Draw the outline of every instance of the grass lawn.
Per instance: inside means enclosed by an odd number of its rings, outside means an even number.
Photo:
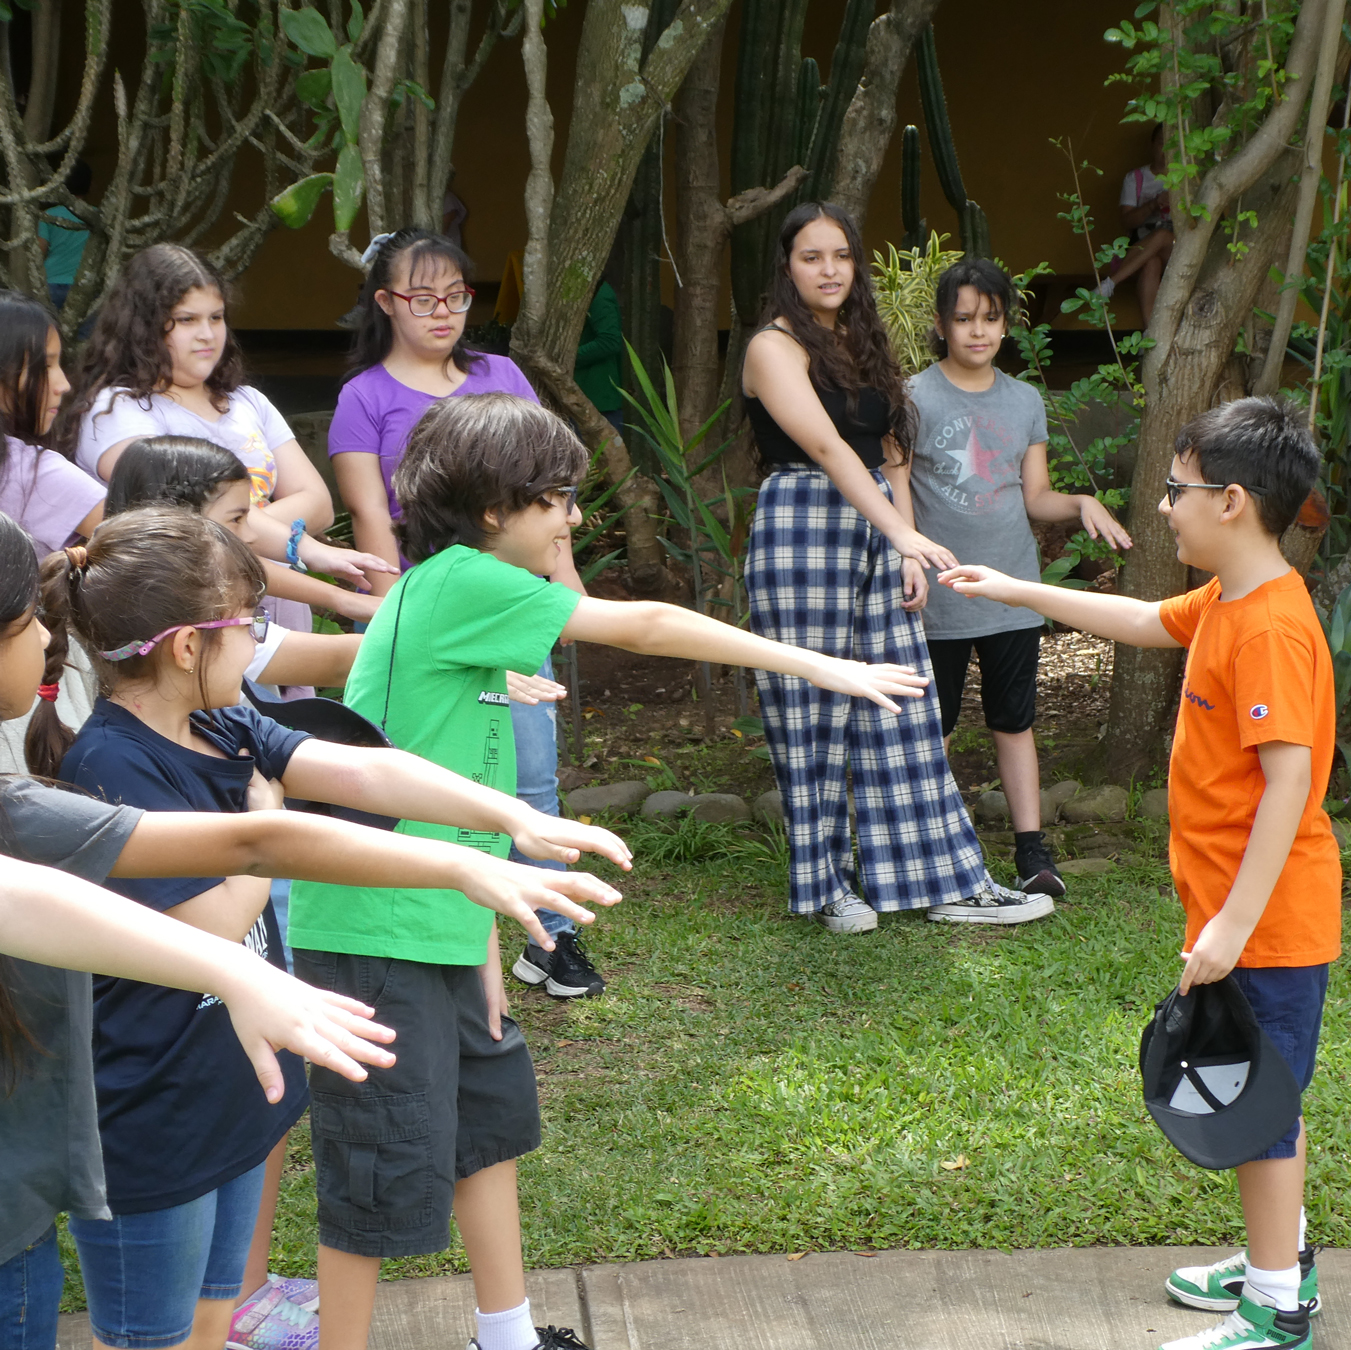
[[[603,999],[561,1005],[516,985],[513,1004],[537,1059],[545,1124],[544,1145],[523,1163],[521,1189],[528,1263],[543,1266],[692,1254],[912,1247],[950,1248],[1173,1243],[1241,1243],[1241,1214],[1231,1178],[1195,1169],[1168,1146],[1141,1106],[1136,1059],[1140,1030],[1177,977],[1182,917],[1163,864],[1136,865],[1102,878],[1077,878],[1052,919],[1004,931],[933,924],[915,915],[884,916],[876,934],[840,938],[785,913],[782,850],[724,828],[687,824],[676,834],[644,822],[626,830],[640,860],[621,907],[598,920],[589,946],[611,989]],[[1314,1242],[1351,1244],[1351,1213],[1342,1197],[1351,1153],[1347,969],[1334,966],[1317,1076],[1306,1098],[1312,1172],[1308,1205]],[[274,1241],[273,1269],[296,1275],[314,1271],[314,1191],[306,1129],[296,1131]],[[385,1263],[387,1279],[465,1269],[456,1248],[439,1256]],[[72,1260],[71,1307],[81,1302]]]

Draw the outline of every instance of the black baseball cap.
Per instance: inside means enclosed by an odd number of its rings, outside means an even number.
[[[242,687],[246,699],[259,712],[289,729],[307,733],[319,739],[345,745],[372,748],[389,748],[393,744],[379,727],[341,702],[320,697],[307,697],[291,700],[278,699],[252,681],[245,679]],[[287,798],[288,807],[386,830],[393,830],[399,822],[397,818],[330,804]]]
[[[1194,986],[1185,997],[1177,988],[1156,1006],[1154,1018],[1144,1029],[1139,1053],[1145,1105],[1170,1142],[1189,1160],[1207,1169],[1228,1170],[1258,1157],[1284,1136],[1301,1114],[1300,1089],[1292,1070],[1257,1020],[1244,993],[1231,975],[1220,981]]]

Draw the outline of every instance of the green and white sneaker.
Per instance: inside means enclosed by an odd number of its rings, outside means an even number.
[[[1222,1323],[1205,1331],[1164,1344],[1159,1350],[1276,1350],[1305,1350],[1312,1345],[1308,1310],[1302,1307],[1297,1312],[1283,1312],[1274,1308],[1260,1306],[1240,1296],[1237,1309],[1229,1314]]]
[[[1176,1301],[1190,1307],[1208,1311],[1229,1312],[1237,1309],[1246,1271],[1246,1252],[1241,1252],[1208,1266],[1180,1268],[1174,1271],[1165,1282],[1166,1292]],[[1298,1299],[1311,1316],[1321,1311],[1314,1247],[1307,1247],[1300,1253],[1301,1281]]]

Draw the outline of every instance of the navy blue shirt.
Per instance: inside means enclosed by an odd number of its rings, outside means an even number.
[[[94,1066],[109,1207],[117,1215],[171,1208],[206,1194],[257,1166],[306,1109],[308,1094],[302,1059],[286,1051],[279,1054],[287,1086],[282,1102],[270,1106],[231,1025],[227,1009],[213,997],[124,979],[98,977],[94,989]],[[60,777],[110,802],[163,811],[245,811],[247,788],[255,768],[269,779],[280,777],[305,734],[290,731],[244,706],[193,715],[194,731],[222,751],[224,759],[186,748],[158,734],[121,707],[101,698],[62,762]],[[222,883],[217,877],[108,880],[109,889],[163,912]],[[276,919],[269,901],[244,943],[280,969],[286,968]]]

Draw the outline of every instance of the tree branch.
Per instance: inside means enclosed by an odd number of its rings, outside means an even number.
[[[522,49],[528,89],[526,120],[531,166],[524,193],[528,232],[523,261],[523,294],[518,323],[523,323],[522,344],[529,345],[533,343],[543,324],[549,272],[549,235],[554,195],[551,165],[554,136],[553,115],[547,99],[547,48],[542,34],[543,0],[526,0]]]
[[[359,146],[365,175],[367,220],[372,235],[383,232],[386,226],[386,210],[382,158],[384,132],[388,108],[395,80],[399,54],[409,14],[409,0],[388,0],[380,35],[370,89],[363,102],[360,119]]]
[[[729,231],[762,215],[799,186],[807,176],[807,171],[802,165],[795,165],[787,171],[779,183],[770,188],[760,186],[748,189],[729,199],[724,208]]]

